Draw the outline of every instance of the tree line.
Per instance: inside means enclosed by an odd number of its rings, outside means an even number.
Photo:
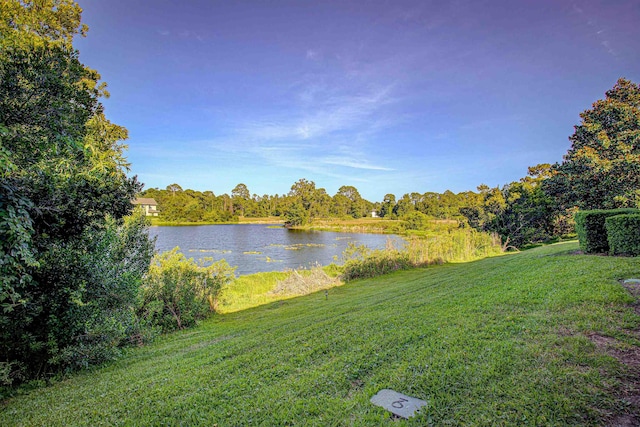
[[[179,184],[172,184],[163,189],[153,188],[140,192],[140,197],[152,198],[158,202],[158,208],[162,219],[171,222],[226,222],[237,221],[239,217],[255,218],[270,217],[289,218],[296,209],[302,212],[305,222],[314,218],[358,218],[369,217],[373,215],[390,219],[399,219],[414,211],[418,211],[436,219],[462,218],[460,208],[480,203],[481,195],[472,191],[457,193],[447,191],[441,194],[433,192],[404,194],[399,200],[392,194],[387,194],[381,202],[372,202],[362,198],[356,187],[343,185],[334,196],[329,195],[324,188],[318,188],[314,182],[303,178],[294,183],[288,194],[262,195],[252,194],[244,183],[239,184],[228,194],[215,195],[212,191],[197,191],[189,189],[184,190]]]

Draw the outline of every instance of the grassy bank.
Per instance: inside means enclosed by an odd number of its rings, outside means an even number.
[[[406,222],[401,220],[393,220],[381,218],[338,219],[336,218],[316,218],[309,224],[294,227],[295,229],[308,230],[359,233],[401,234],[407,234]],[[409,234],[413,233],[422,235],[429,234],[439,234],[459,227],[458,221],[454,220],[429,220],[424,229],[418,232],[409,231]]]
[[[575,255],[577,243],[564,243],[520,253],[476,261],[400,272],[331,289],[327,299],[323,292],[212,318],[197,328],[165,337],[108,366],[5,401],[0,410],[0,425],[322,425],[601,425],[613,415],[633,409],[616,396],[629,372],[599,344],[604,342],[622,352],[640,344],[630,330],[638,327],[639,318],[629,305],[633,300],[617,279],[640,276],[638,259]],[[429,404],[418,417],[405,421],[393,421],[385,411],[369,403],[370,397],[385,387],[426,400]]]
[[[334,287],[342,284],[337,278],[342,270],[337,266],[333,264],[322,268],[318,267],[312,270],[302,270],[279,272],[265,272],[242,276],[235,279],[233,283],[222,290],[221,301],[218,311],[225,314],[247,309],[274,302],[297,297],[303,294],[308,294],[307,289],[311,287],[316,290]],[[278,291],[277,286],[296,277],[302,276],[298,288],[287,291]],[[319,270],[323,276],[320,280],[314,277],[314,270]]]
[[[284,220],[279,217],[271,217],[249,218],[242,217],[237,220],[239,221],[223,222],[192,222],[170,221],[163,220],[162,217],[148,217],[152,226],[185,226],[208,225],[235,224],[283,224]]]

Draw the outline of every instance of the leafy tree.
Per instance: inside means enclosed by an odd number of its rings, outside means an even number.
[[[235,186],[230,195],[235,199],[247,200],[250,199],[250,193],[246,185],[241,183]]]
[[[3,279],[0,285],[0,360],[11,366],[11,375],[29,377],[55,366],[64,367],[81,366],[108,357],[108,351],[96,351],[112,340],[84,339],[106,324],[123,325],[127,320],[122,315],[136,302],[127,290],[138,286],[143,271],[135,266],[145,265],[150,245],[145,232],[126,232],[124,219],[132,210],[131,200],[141,187],[137,180],[126,176],[127,163],[123,155],[126,130],[105,119],[99,97],[108,95],[98,73],[84,66],[72,46],[73,37],[86,31],[80,20],[81,8],[71,0],[44,0],[34,1],[4,0],[0,9],[0,270]],[[133,245],[137,250],[124,250],[122,245]]]
[[[361,218],[365,216],[369,213],[368,205],[362,197],[356,188],[352,186],[343,186],[338,189],[338,194],[342,196],[348,200],[348,210],[347,214],[354,218]]]
[[[405,216],[411,212],[415,210],[414,204],[409,194],[404,194],[400,200],[398,200],[394,208],[393,212],[397,217],[401,217]]]
[[[292,185],[288,196],[302,204],[303,209],[309,211],[315,199],[316,187],[315,183],[302,178]]]
[[[478,187],[483,200],[481,206],[473,205],[461,208],[461,213],[467,218],[468,224],[479,230],[499,233],[501,237],[504,247],[512,246],[520,247],[528,243],[547,240],[554,235],[554,212],[552,199],[545,194],[542,188],[542,184],[549,175],[550,165],[546,164],[529,168],[529,176],[500,188],[490,188],[484,184]]]
[[[232,190],[231,195],[233,202],[233,206],[234,212],[240,212],[240,216],[244,216],[246,208],[251,204],[250,196],[250,192],[245,184],[240,183]]]
[[[304,207],[301,202],[296,201],[289,207],[285,213],[285,226],[289,227],[293,227],[303,225],[309,222],[309,216],[308,212]]]
[[[336,192],[332,199],[330,212],[332,216],[340,218],[346,217],[350,216],[352,201],[344,195]]]
[[[621,77],[612,89],[606,92],[605,99],[596,101],[590,110],[580,113],[582,120],[570,137],[571,147],[560,164],[555,164],[552,169],[552,175],[545,183],[544,190],[555,199],[561,210],[574,207],[582,209],[605,209],[640,206],[640,86]]]
[[[395,206],[396,202],[396,198],[394,194],[386,194],[381,205],[379,216],[382,217],[389,217],[393,214],[393,210]]]
[[[184,192],[183,191],[182,187],[178,184],[174,183],[175,184],[170,184],[170,185],[166,187],[166,190],[171,193],[172,196],[175,196],[177,192],[178,193]]]

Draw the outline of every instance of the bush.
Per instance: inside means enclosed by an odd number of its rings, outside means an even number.
[[[77,239],[52,245],[40,254],[40,266],[34,277],[39,285],[30,289],[28,302],[2,314],[0,318],[0,360],[7,363],[0,369],[0,373],[9,371],[9,379],[21,381],[35,378],[38,374],[77,369],[111,360],[121,354],[121,348],[130,344],[133,335],[140,335],[139,325],[134,316],[138,303],[139,288],[152,256],[154,243],[149,240],[146,218],[138,213],[120,220],[107,216],[102,225],[89,228]]]
[[[427,229],[429,222],[430,218],[422,212],[414,211],[401,218],[405,221],[407,230],[420,230]]]
[[[185,328],[194,325],[196,321],[204,318],[210,313],[216,310],[220,293],[223,287],[234,279],[234,270],[224,260],[218,261],[206,266],[203,263],[213,261],[205,258],[199,265],[191,258],[187,259],[176,246],[173,250],[156,255],[153,260],[142,286],[142,317],[154,325],[158,325],[165,331]]]
[[[73,252],[69,254],[63,249],[59,258],[53,254],[49,264],[55,264],[55,260],[67,256],[75,256],[82,266],[87,283],[81,287],[81,291],[73,292],[70,296],[72,303],[63,317],[66,329],[70,330],[73,324],[76,328],[75,335],[69,343],[59,340],[49,361],[53,365],[69,370],[84,368],[117,358],[122,352],[122,348],[131,344],[136,336],[149,335],[143,329],[135,314],[142,278],[147,270],[154,251],[154,242],[148,238],[148,221],[141,210],[136,210],[132,215],[119,222],[107,216],[104,228],[93,231],[88,240],[93,240],[89,252],[80,254]],[[70,260],[65,265],[73,265]],[[62,333],[54,329],[57,334]]]
[[[579,240],[581,250],[585,253],[605,253],[609,251],[609,245],[607,237],[607,231],[605,225],[606,218],[623,214],[639,214],[640,210],[636,209],[616,209],[614,210],[590,210],[577,212],[575,216],[576,230]]]
[[[640,214],[623,214],[606,218],[605,224],[607,233],[610,255],[621,255],[640,256]]]

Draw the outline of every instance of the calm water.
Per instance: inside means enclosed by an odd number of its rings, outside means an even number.
[[[225,259],[231,266],[237,266],[236,275],[242,275],[260,272],[310,267],[316,264],[327,265],[335,261],[334,256],[340,257],[350,241],[359,245],[363,244],[372,249],[384,248],[389,238],[400,248],[404,241],[398,236],[371,234],[296,231],[277,226],[243,224],[241,225],[212,225],[171,227],[167,226],[150,228],[150,236],[157,236],[156,247],[157,251],[168,251],[179,245],[181,251],[189,258],[200,259],[209,257],[215,260]]]

